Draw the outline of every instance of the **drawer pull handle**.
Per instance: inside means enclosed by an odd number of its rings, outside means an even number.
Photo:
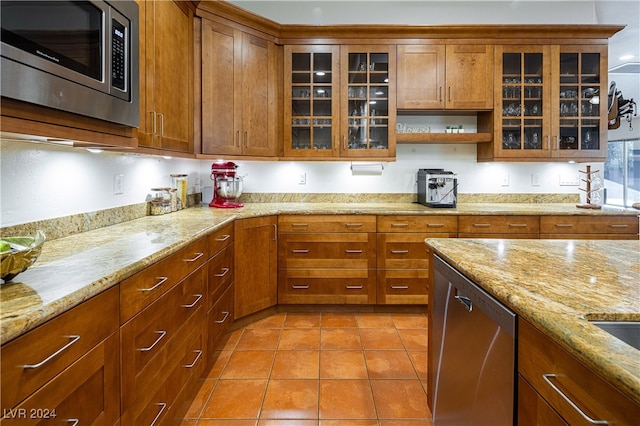
[[[610,224],[607,226],[614,228],[626,228],[629,226],[626,224]]]
[[[293,249],[292,252],[295,253],[300,253],[304,254],[305,253],[309,253],[310,250],[308,249]]]
[[[363,252],[363,250],[353,249],[346,249],[345,252],[349,254],[358,254]]]
[[[487,228],[485,227],[489,227],[492,225],[485,223],[475,223],[474,222],[473,227],[482,227]]]
[[[521,223],[511,223],[510,222],[509,227],[513,227],[526,228],[527,226],[527,224]]]
[[[155,332],[158,334],[159,334],[159,336],[156,340],[151,346],[144,348],[137,349],[139,350],[137,351],[143,352],[147,352],[153,349],[165,336],[167,332],[162,330],[158,331]]]
[[[192,308],[200,301],[203,296],[202,294],[195,294],[193,295],[197,297],[193,303],[185,305],[182,305],[183,308]]]
[[[225,234],[225,235],[219,238],[216,238],[216,241],[220,242],[224,242],[225,241],[231,237],[230,234]]]
[[[204,256],[204,253],[196,253],[196,256],[190,259],[183,259],[187,262],[194,262],[203,256]]]
[[[347,289],[361,289],[364,287],[361,285],[348,285],[344,287]]]
[[[555,374],[543,374],[542,376],[549,386],[555,391],[576,411],[588,422],[592,424],[601,425],[605,425],[610,423],[605,420],[595,420],[591,418],[558,388],[550,379],[558,376]]]
[[[361,227],[364,225],[361,223],[346,223],[345,226],[348,227]]]
[[[227,267],[223,268],[222,267],[222,272],[218,274],[213,274],[217,277],[223,277],[228,273],[230,272],[230,268],[225,268]]]
[[[140,291],[146,292],[155,290],[157,288],[163,284],[168,280],[168,277],[156,277],[159,281],[154,285],[152,287],[146,288],[141,289]]]
[[[391,253],[394,254],[405,254],[409,253],[409,250],[391,250]]]
[[[440,228],[445,226],[445,225],[440,223],[436,223],[432,224],[431,223],[427,224],[427,227],[436,227]]]
[[[405,285],[392,285],[391,288],[394,289],[409,289],[409,286]]]
[[[157,421],[163,413],[166,408],[167,404],[165,403],[156,403],[155,405],[159,406],[161,407],[159,411],[151,423],[150,426],[154,426]]]
[[[393,223],[392,222],[391,227],[408,227],[408,223]]]
[[[573,227],[573,224],[567,224],[559,223],[554,225],[557,227],[560,228],[569,228]]]
[[[183,365],[183,367],[188,368],[193,368],[200,358],[203,352],[202,350],[196,350],[192,352],[194,352],[197,354],[196,357],[192,363],[190,364]]]
[[[49,361],[57,356],[79,340],[81,336],[77,335],[65,336],[70,339],[69,342],[40,362],[35,364],[28,364],[23,366],[24,369],[35,369],[40,367],[49,362]]]
[[[294,227],[307,227],[309,226],[308,223],[292,223],[291,226]]]
[[[224,316],[222,319],[223,320],[218,320],[214,321],[215,323],[220,324],[224,323],[227,319],[230,314],[230,312],[225,311],[223,312]]]
[[[291,285],[292,289],[308,289],[309,287],[309,285]]]
[[[71,426],[77,426],[79,423],[79,419],[72,418],[70,419],[66,419],[66,422],[71,424]]]

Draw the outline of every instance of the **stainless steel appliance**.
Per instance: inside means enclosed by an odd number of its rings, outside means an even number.
[[[236,208],[243,207],[242,203],[231,201],[237,199],[242,193],[242,186],[243,178],[236,175],[236,170],[238,166],[234,163],[230,161],[217,161],[212,164],[211,173],[211,178],[214,183],[213,194],[213,198],[209,205],[210,207],[225,208]]]
[[[469,426],[477,425],[496,426],[515,424],[515,403],[516,315],[485,291],[460,273],[436,255],[434,259],[434,287],[430,296],[430,307],[433,311],[430,324],[430,342],[429,368],[433,373],[433,401],[432,412],[434,425]]]
[[[138,53],[139,23],[138,7],[134,0],[112,1],[4,1],[0,2],[1,10],[1,96],[134,127],[139,127]]]
[[[455,208],[457,204],[457,175],[450,171],[446,171],[443,169],[420,169],[418,172],[418,179],[417,183],[418,193],[418,202],[429,207]]]

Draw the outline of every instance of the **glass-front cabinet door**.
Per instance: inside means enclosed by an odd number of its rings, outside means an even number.
[[[396,151],[395,133],[396,121],[395,78],[395,46],[342,46],[341,57],[341,93],[343,97],[341,104],[341,132],[340,155],[348,157],[395,157]]]
[[[332,157],[338,155],[339,119],[339,46],[285,46],[285,106],[284,117],[285,123],[284,146],[284,155],[290,157]]]
[[[511,157],[520,158],[549,158],[551,137],[549,126],[551,112],[549,99],[550,69],[548,48],[541,46],[505,46],[497,48],[496,61],[496,80],[501,83],[495,86],[501,91],[496,96],[495,113],[498,125],[494,136],[497,147],[497,156],[505,158]]]
[[[554,109],[558,112],[552,125],[554,141],[552,156],[571,159],[596,158],[606,158],[607,154],[606,134],[607,128],[607,90],[606,49],[595,46],[558,46],[554,54],[554,76],[557,80],[554,85],[553,100]]]

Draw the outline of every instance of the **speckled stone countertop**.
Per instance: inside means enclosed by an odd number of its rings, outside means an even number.
[[[75,234],[45,242],[41,256],[31,268],[16,277],[13,282],[0,284],[0,340],[3,344],[28,331],[142,270],[146,267],[186,246],[197,239],[237,219],[276,214],[372,214],[379,215],[402,214],[414,215],[445,214],[529,214],[533,215],[556,214],[569,215],[638,214],[632,211],[627,212],[579,209],[569,203],[499,203],[459,203],[456,209],[427,208],[417,203],[247,203],[243,209],[213,209],[206,206],[191,208],[167,215],[143,217]],[[614,241],[602,249],[601,257],[607,258],[623,247],[634,247],[638,254],[638,242]],[[619,275],[631,273],[638,280],[638,267],[636,262],[635,269],[620,267]],[[566,274],[564,253],[559,249],[558,261],[563,265],[558,270]],[[640,396],[639,371],[635,377],[635,393]],[[599,264],[588,259],[584,264],[592,267]],[[513,270],[515,264],[499,271]],[[532,300],[541,297],[532,291]],[[24,232],[31,230],[28,225],[21,228]],[[637,304],[631,311],[640,312]],[[631,303],[622,299],[619,303]],[[628,366],[627,375],[633,366]],[[539,253],[550,253],[544,249]],[[564,323],[572,323],[569,318]]]
[[[587,320],[625,320],[640,321],[640,241],[533,240],[443,239],[429,239],[425,241],[442,258],[466,276],[489,292],[523,318],[545,333],[592,369],[640,404],[640,351],[613,337],[592,324]]]

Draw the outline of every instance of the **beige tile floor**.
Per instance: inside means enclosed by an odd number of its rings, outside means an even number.
[[[198,393],[182,422],[184,426],[432,426],[426,396],[427,351],[427,316],[422,314],[366,313],[278,313],[229,333],[217,354],[213,368],[203,380]]]

